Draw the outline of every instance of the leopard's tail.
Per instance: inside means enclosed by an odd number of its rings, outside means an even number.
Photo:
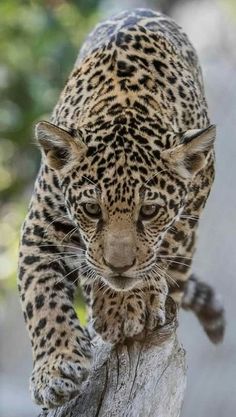
[[[196,276],[192,274],[189,279],[186,283],[184,295],[182,301],[182,306],[184,309],[193,311],[202,325],[204,330],[211,341],[215,344],[222,342],[224,337],[226,321],[225,323],[225,313],[223,305],[218,294],[216,294],[214,289],[208,284],[199,280]]]

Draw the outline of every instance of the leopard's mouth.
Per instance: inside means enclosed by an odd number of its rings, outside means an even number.
[[[106,278],[107,283],[115,290],[118,291],[125,291],[129,290],[133,288],[137,285],[140,280],[139,278],[135,278],[123,275],[112,275]]]

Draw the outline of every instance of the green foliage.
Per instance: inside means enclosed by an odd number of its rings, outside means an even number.
[[[76,58],[80,46],[88,31],[97,21],[96,7],[99,0],[82,0],[66,1],[58,0],[38,1],[0,0],[0,94],[1,98],[0,107],[0,187],[1,197],[0,216],[1,220],[0,229],[0,291],[7,287],[15,285],[15,276],[19,231],[20,225],[26,212],[30,194],[35,176],[39,167],[40,155],[34,143],[33,134],[33,126],[38,119],[48,119],[63,86]]]

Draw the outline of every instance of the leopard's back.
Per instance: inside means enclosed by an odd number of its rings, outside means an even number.
[[[198,81],[203,91],[204,89],[202,79],[201,68],[199,64],[198,57],[195,49],[188,37],[179,25],[169,17],[159,12],[140,8],[132,11],[124,11],[98,24],[95,28],[89,35],[82,46],[75,64],[76,66],[93,51],[102,47],[117,38],[121,41],[127,36],[127,31],[136,32],[138,27],[140,31],[140,35],[136,35],[137,43],[142,40],[142,36],[151,36],[155,40],[162,38],[166,40],[177,54],[181,54],[183,60],[195,76]]]
[[[52,121],[65,127],[77,129],[86,124],[91,125],[102,116],[102,121],[109,120],[109,108],[115,104],[125,107],[132,107],[135,100],[140,102],[154,119],[161,117],[160,125],[162,129],[178,131],[184,131],[190,128],[203,128],[209,124],[208,111],[205,96],[201,70],[195,50],[185,33],[172,19],[160,13],[142,9],[123,12],[118,15],[99,24],[91,33],[83,45],[67,84],[55,109]],[[131,97],[127,103],[127,96]]]

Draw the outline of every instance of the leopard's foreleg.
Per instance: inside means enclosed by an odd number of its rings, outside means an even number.
[[[42,189],[43,180],[42,176],[36,187],[28,215],[23,227],[20,252],[19,269],[19,288],[24,316],[30,336],[32,348],[34,367],[30,384],[32,396],[36,402],[50,408],[57,406],[70,399],[79,391],[81,383],[87,375],[90,365],[91,354],[89,338],[81,326],[74,309],[73,304],[74,292],[78,284],[78,272],[76,267],[72,265],[72,260],[76,258],[76,246],[62,239],[68,234],[68,230],[73,232],[74,226],[70,224],[69,220],[63,211],[55,207],[51,200],[51,194]]]

